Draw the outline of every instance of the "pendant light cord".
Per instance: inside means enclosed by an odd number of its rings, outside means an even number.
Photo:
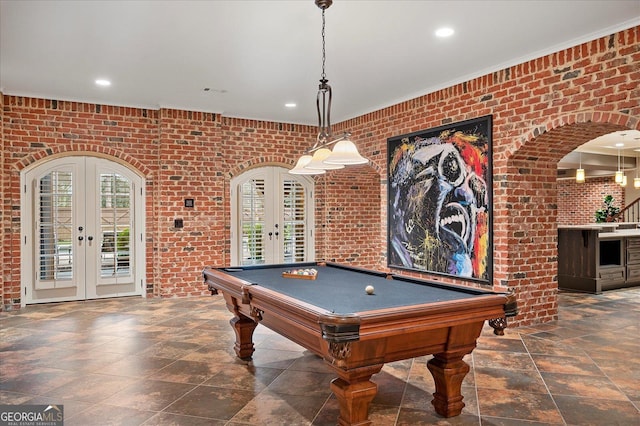
[[[323,9],[322,12],[322,29],[321,33],[322,39],[322,69],[321,78],[322,80],[326,80],[325,66],[326,57],[325,38],[325,9]]]

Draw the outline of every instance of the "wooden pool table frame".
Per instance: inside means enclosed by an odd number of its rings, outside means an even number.
[[[369,425],[368,414],[369,405],[377,393],[377,385],[369,379],[380,371],[385,363],[433,354],[427,365],[434,379],[436,389],[432,402],[437,413],[445,417],[458,416],[464,406],[461,385],[470,368],[463,360],[464,356],[472,352],[486,320],[504,319],[508,300],[507,294],[489,292],[475,297],[452,301],[419,304],[348,314],[335,314],[259,285],[254,285],[225,272],[223,268],[206,268],[203,272],[205,281],[214,293],[221,292],[233,317],[230,321],[236,335],[234,350],[240,359],[249,360],[254,352],[253,333],[259,323],[322,357],[338,377],[332,381],[330,387],[339,402],[340,410],[338,425]],[[497,327],[506,327],[506,321],[497,321]]]

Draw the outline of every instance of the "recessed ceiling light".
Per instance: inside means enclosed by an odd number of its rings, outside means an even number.
[[[617,147],[623,147],[624,145],[624,143],[620,142],[619,142],[614,145]]]
[[[436,36],[442,38],[448,37],[454,34],[454,30],[451,28],[447,27],[443,27],[436,30],[435,33]]]
[[[294,108],[298,105],[295,103],[286,103],[285,106],[287,108]]]
[[[103,79],[96,79],[95,82],[96,85],[105,87],[111,85],[111,83],[109,80]]]

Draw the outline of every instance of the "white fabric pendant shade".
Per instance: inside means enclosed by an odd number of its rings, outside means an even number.
[[[328,164],[323,161],[331,154],[331,150],[327,148],[320,148],[314,153],[312,158],[310,162],[304,167],[308,169],[321,170],[335,170],[344,168],[344,165],[338,164]]]
[[[324,161],[324,163],[329,164],[354,165],[368,163],[368,160],[360,155],[354,143],[348,139],[343,139],[336,143],[331,153]]]
[[[302,155],[293,169],[289,170],[289,174],[310,175],[314,175],[326,173],[326,170],[316,169],[311,169],[304,167],[312,161],[312,155]]]

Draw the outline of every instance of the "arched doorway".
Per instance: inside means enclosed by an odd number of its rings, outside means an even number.
[[[313,261],[315,256],[313,181],[304,176],[289,174],[287,168],[271,166],[252,169],[234,178],[231,183],[231,265],[240,265],[286,263]]]
[[[127,167],[105,158],[85,156],[66,156],[52,160],[40,162],[21,172],[21,232],[21,268],[23,304],[92,299],[119,296],[144,295],[145,248],[144,233],[144,179]]]
[[[626,129],[625,125],[615,124],[624,118],[609,117],[610,122],[598,122],[594,116],[586,114],[578,115],[552,119],[547,124],[533,129],[521,139],[517,141],[512,153],[504,165],[494,166],[494,229],[505,236],[496,242],[504,260],[496,263],[493,274],[499,281],[500,285],[514,289],[518,297],[518,307],[519,313],[514,322],[518,327],[557,319],[558,315],[558,231],[558,181],[557,164],[564,156],[586,142],[604,134]]]

